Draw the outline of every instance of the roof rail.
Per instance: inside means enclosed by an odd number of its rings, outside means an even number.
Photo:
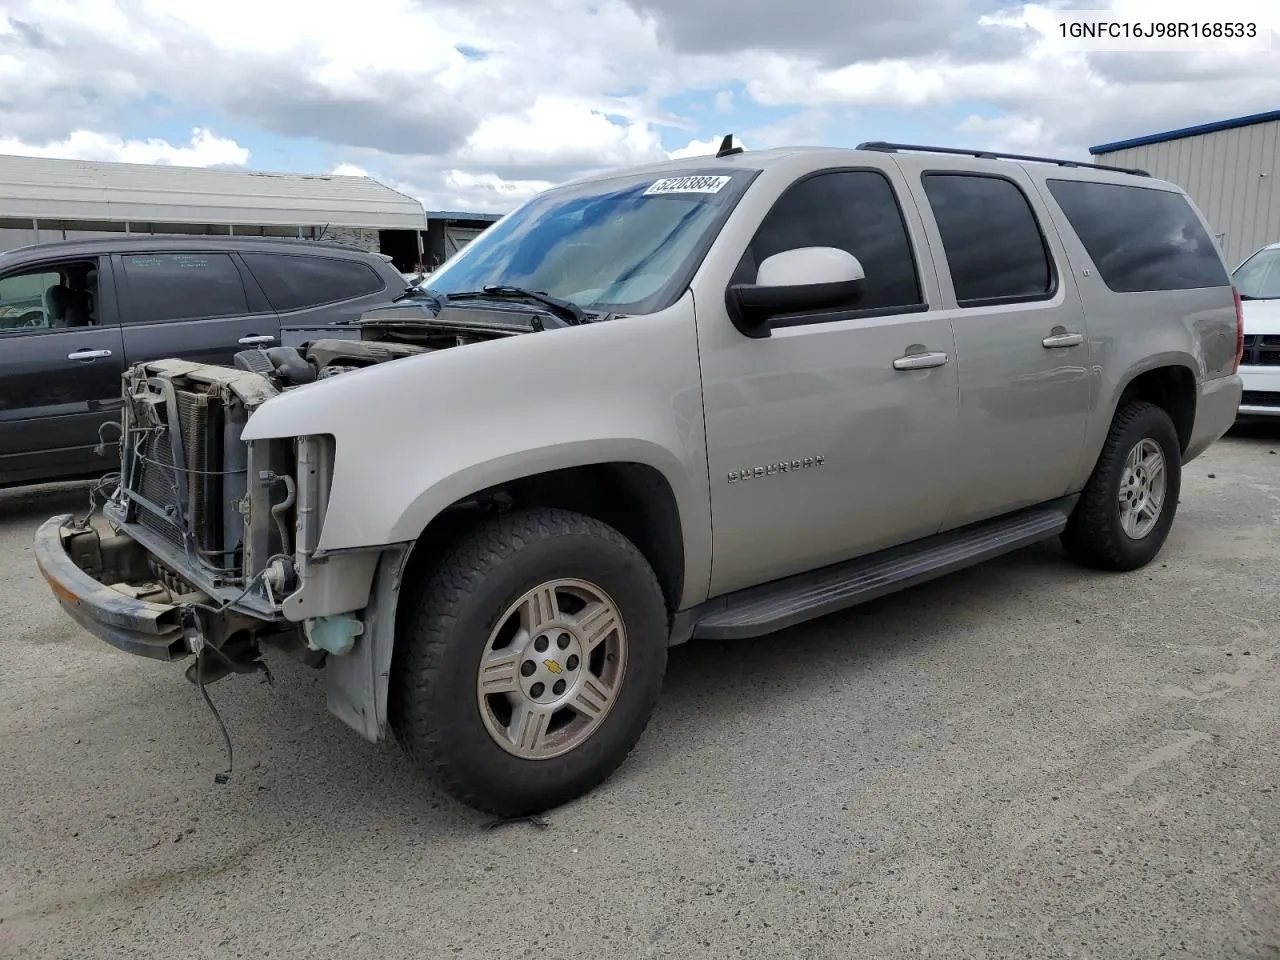
[[[858,144],[857,149],[884,152],[925,152],[973,157],[983,159],[1000,159],[1046,163],[1066,167],[1095,169],[1146,177],[1151,177],[1150,173],[1144,170],[1135,168],[1124,168],[1084,162],[1029,155],[1025,155],[984,150],[974,150],[944,147],[904,144],[879,141],[869,141]]]

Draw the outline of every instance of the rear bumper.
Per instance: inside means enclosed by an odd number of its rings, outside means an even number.
[[[80,529],[72,526],[73,517],[69,514],[49,518],[37,531],[33,548],[37,566],[62,608],[86,631],[108,644],[127,653],[167,661],[184,659],[191,651],[183,621],[183,610],[179,606],[131,596],[107,584],[129,582],[128,571],[146,557],[134,541],[120,534],[104,537],[91,528]]]
[[[1191,461],[1200,455],[1227,432],[1235,422],[1243,390],[1241,377],[1237,374],[1205,381],[1203,385],[1197,402],[1192,434],[1183,458],[1184,463]]]
[[[1238,411],[1239,416],[1261,416],[1280,417],[1280,367],[1268,366],[1241,366],[1240,373],[1244,392]]]

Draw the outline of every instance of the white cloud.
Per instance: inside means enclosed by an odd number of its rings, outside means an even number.
[[[814,29],[818,0],[800,17],[789,0],[554,0],[542,5],[502,0],[377,0],[317,6],[308,0],[226,0],[214,5],[156,0],[4,0],[0,21],[0,87],[22,95],[0,99],[0,148],[12,152],[173,163],[246,165],[249,151],[204,129],[187,144],[123,139],[111,131],[197,116],[215,128],[253,129],[322,144],[320,167],[372,176],[422,199],[430,208],[504,210],[549,184],[591,169],[715,152],[723,129],[758,147],[800,142],[853,142],[849,112],[897,110],[939,142],[956,141],[1036,152],[1081,152],[1091,143],[1276,107],[1280,95],[1274,52],[1207,51],[1163,54],[1091,54],[1067,49],[1053,37],[1060,5],[1109,8],[1126,20],[1198,19],[1208,14],[1187,0],[1055,0],[993,9],[992,0],[907,0],[892,9],[875,0],[841,0]],[[674,116],[666,99],[697,92],[685,116]],[[960,123],[954,105],[971,101],[987,108]],[[909,12],[928,7],[937,15],[912,19]]]
[[[75,130],[63,140],[44,144],[30,144],[14,138],[0,138],[0,154],[148,164],[160,164],[199,167],[220,166],[245,166],[250,158],[250,151],[231,139],[218,137],[206,128],[193,129],[189,144],[178,147],[163,139],[125,140],[117,135],[85,130]]]
[[[340,163],[330,171],[330,175],[337,176],[367,177],[371,176],[368,171],[357,165],[350,163]]]
[[[507,180],[493,174],[472,172],[463,170],[450,170],[445,173],[440,191],[434,197],[435,202],[427,205],[438,209],[491,212],[508,210],[554,185],[551,181],[535,180]]]
[[[723,136],[714,136],[704,140],[693,139],[685,146],[668,152],[667,156],[671,159],[681,159],[702,156],[714,156],[718,151],[723,140]],[[749,149],[742,139],[734,136],[734,145]]]
[[[630,119],[621,113],[632,106],[621,101],[611,107],[586,100],[541,95],[525,111],[483,118],[456,156],[459,162],[482,168],[503,168],[612,167],[653,160],[663,157],[659,134],[645,119]],[[610,111],[618,115],[621,122],[610,120]]]

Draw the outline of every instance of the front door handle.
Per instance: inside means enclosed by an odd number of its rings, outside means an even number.
[[[893,364],[894,369],[900,371],[908,371],[924,369],[941,366],[949,362],[949,355],[942,352],[925,352],[927,353],[910,354],[894,359]]]
[[[1084,336],[1080,333],[1060,332],[1049,335],[1042,340],[1042,345],[1047,349],[1072,347],[1081,345],[1084,341]]]
[[[245,346],[258,345],[262,345],[274,342],[276,338],[271,335],[248,335],[243,337],[239,338],[238,343]]]
[[[93,349],[85,349],[67,354],[68,360],[91,361],[110,357],[113,353],[109,350]]]

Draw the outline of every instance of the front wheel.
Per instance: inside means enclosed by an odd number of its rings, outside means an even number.
[[[637,548],[613,528],[591,518],[561,510],[540,509],[510,512],[483,524],[433,565],[403,624],[392,672],[392,725],[401,744],[438,786],[466,804],[503,817],[537,813],[582,795],[607,778],[623,761],[641,735],[655,707],[665,671],[667,634],[666,605],[652,570]]]
[[[1180,493],[1181,449],[1174,423],[1163,409],[1145,401],[1129,401],[1117,411],[1099,459],[1061,538],[1068,553],[1078,562],[1089,567],[1119,571],[1132,570],[1146,565],[1159,553],[1172,526]]]

